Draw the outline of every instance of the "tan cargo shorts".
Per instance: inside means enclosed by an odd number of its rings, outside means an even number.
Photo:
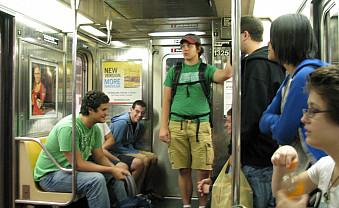
[[[214,157],[214,151],[211,136],[211,129],[210,124],[208,121],[200,123],[199,131],[198,136],[198,142],[196,136],[197,123],[190,120],[186,120],[184,121],[170,121],[169,127],[170,135],[170,141],[168,144],[168,152],[170,161],[173,169],[190,168],[194,169],[207,170],[211,170],[212,168]]]

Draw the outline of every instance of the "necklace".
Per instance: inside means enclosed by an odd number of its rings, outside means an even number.
[[[331,183],[331,178],[328,185],[329,187],[326,192],[325,192],[323,196],[324,196],[326,202],[330,200],[330,190],[332,187],[336,182],[339,178],[339,174],[336,179],[335,179],[333,183]]]

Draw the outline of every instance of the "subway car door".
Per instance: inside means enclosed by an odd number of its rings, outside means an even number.
[[[14,69],[14,31],[14,18],[10,15],[1,11],[0,12],[0,66],[1,64],[0,89],[2,97],[0,104],[0,136],[0,153],[1,157],[0,166],[0,179],[1,183],[0,188],[0,207],[14,207],[13,194],[17,190],[13,190],[14,185],[13,184],[13,170],[16,168],[14,164],[15,158],[13,158],[14,142],[13,135],[14,137],[13,126],[13,113],[14,87],[13,83]]]

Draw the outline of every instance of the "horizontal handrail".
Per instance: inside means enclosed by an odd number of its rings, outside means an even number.
[[[17,199],[16,198],[15,203],[25,204],[40,205],[59,206],[65,206],[69,205],[73,202],[75,198],[75,194],[72,194],[72,198],[68,201],[64,203],[55,202],[41,201],[27,200],[21,199]]]
[[[26,137],[15,137],[15,140],[26,141],[33,141],[38,143],[48,156],[57,167],[61,170],[67,172],[72,172],[73,169],[63,168],[54,158],[48,151],[45,146],[40,140],[41,139],[36,138]]]
[[[74,190],[74,187],[72,187],[72,193],[71,191],[72,196],[71,196],[70,200],[61,203],[59,202],[44,201],[40,201],[24,199],[16,199],[15,202],[16,203],[28,204],[39,205],[61,206],[66,206],[72,203],[75,199],[76,194]],[[73,167],[72,169],[64,168],[60,165],[48,151],[43,143],[38,138],[26,137],[15,137],[15,140],[20,141],[33,141],[39,144],[42,149],[59,169],[66,172],[71,172],[73,171]],[[60,192],[56,192],[54,193],[58,193]]]

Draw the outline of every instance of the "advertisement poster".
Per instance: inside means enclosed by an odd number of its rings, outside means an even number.
[[[224,82],[224,115],[226,118],[227,112],[232,106],[232,94],[233,96],[232,87],[233,87],[232,78],[228,79],[228,80]]]
[[[142,99],[142,90],[141,86],[142,76],[142,60],[128,60],[126,61],[103,61],[103,68],[102,66],[103,74],[103,89],[102,87],[104,93],[109,96],[110,100],[110,104],[117,104],[132,103],[136,100]]]
[[[31,57],[29,57],[29,62],[30,84],[29,92],[30,98],[30,119],[47,118],[57,117],[57,95],[58,75],[58,66],[56,62],[51,62]]]

